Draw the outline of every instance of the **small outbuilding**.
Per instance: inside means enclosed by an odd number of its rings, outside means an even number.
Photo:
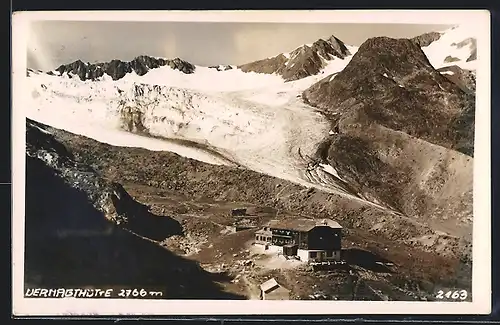
[[[261,295],[261,299],[264,300],[289,300],[290,298],[290,291],[282,286],[273,278],[265,282],[260,285]]]

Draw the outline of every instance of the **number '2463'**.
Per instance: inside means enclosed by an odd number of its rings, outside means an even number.
[[[458,300],[456,299],[464,300],[467,298],[468,294],[469,293],[465,290],[461,290],[451,291],[451,290],[446,292],[442,290],[439,290],[437,293],[436,298],[439,299],[451,299]]]

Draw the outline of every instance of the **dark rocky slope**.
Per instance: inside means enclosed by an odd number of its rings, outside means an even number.
[[[50,134],[44,132],[44,126],[27,120],[27,179],[26,188],[25,287],[47,287],[148,288],[164,292],[163,298],[178,298],[229,299],[238,297],[223,292],[215,281],[229,281],[224,276],[211,274],[204,271],[195,263],[175,255],[156,243],[172,235],[181,234],[182,229],[179,223],[170,217],[153,215],[147,207],[132,199],[121,186],[98,175],[96,171],[81,162]]]
[[[385,37],[376,37],[364,42],[346,67],[332,79],[330,75],[303,92],[304,101],[320,109],[332,121],[332,126],[337,132],[317,150],[319,157],[333,165],[342,177],[364,195],[374,201],[386,203],[405,215],[448,233],[454,233],[470,240],[472,213],[472,157],[474,145],[474,95],[465,92],[433,68],[422,51],[415,42],[405,39],[393,39]]]
[[[160,58],[155,58],[148,56],[139,56],[128,62],[115,59],[109,62],[101,63],[85,63],[79,60],[69,64],[65,64],[60,66],[55,70],[61,74],[70,73],[77,75],[82,80],[93,80],[103,76],[105,74],[109,76],[114,80],[117,80],[122,78],[128,73],[134,72],[141,76],[145,74],[150,70],[164,66],[168,66],[173,69],[178,70],[186,74],[192,74],[195,70],[195,66],[188,62],[177,58],[171,60]]]
[[[444,67],[437,69],[442,74],[449,80],[458,86],[462,90],[468,94],[475,95],[476,89],[476,75],[474,71],[467,70],[463,69],[456,65],[453,65]]]
[[[440,238],[448,243],[443,249],[433,246],[422,247],[418,241],[411,241],[425,235],[436,236],[435,230],[415,220],[401,216],[365,203],[357,201],[338,195],[330,194],[300,186],[283,180],[263,175],[253,171],[233,167],[212,165],[185,158],[169,152],[152,152],[145,149],[113,147],[81,136],[77,136],[60,130],[53,130],[57,138],[88,164],[92,166],[112,180],[119,180],[125,184],[145,185],[157,188],[164,192],[172,192],[174,197],[183,196],[187,200],[214,200],[218,202],[247,202],[253,205],[271,207],[280,211],[318,218],[332,218],[337,220],[345,227],[347,232],[356,231],[374,232],[378,237],[406,245],[415,246],[434,252],[436,247],[440,254],[455,256],[469,255],[468,242],[452,235]]]
[[[447,148],[457,150],[469,155],[473,154],[473,140],[474,124],[468,120],[474,112],[474,96],[468,95],[433,68],[419,47],[409,40],[378,37],[366,41],[343,71],[332,80],[328,77],[315,84],[304,92],[303,97],[311,105],[320,108],[330,117],[352,111],[362,111],[368,119],[387,127]]]
[[[325,65],[327,61],[334,59],[344,59],[351,54],[343,42],[334,36],[331,36],[328,40],[319,39],[310,46],[304,45],[289,53],[289,59],[283,54],[274,57],[256,61],[238,66],[243,72],[251,72],[271,74],[275,73],[280,75],[287,81],[293,81],[313,75],[318,74]]]

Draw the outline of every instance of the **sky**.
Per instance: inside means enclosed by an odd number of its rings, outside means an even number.
[[[394,24],[316,23],[244,23],[222,22],[154,22],[114,21],[44,21],[32,21],[29,31],[28,40],[28,68],[46,71],[52,70],[63,64],[69,63],[79,59],[85,62],[105,62],[114,59],[129,61],[140,55],[147,55],[168,58],[178,57],[194,64],[205,66],[224,64],[238,65],[273,56],[283,52],[288,52],[304,44],[312,43],[318,39],[334,35],[348,45],[358,46],[370,37],[383,36],[398,38],[409,38],[431,31],[439,31],[447,29],[449,25]]]

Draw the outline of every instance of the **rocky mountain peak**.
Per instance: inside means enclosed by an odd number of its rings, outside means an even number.
[[[144,55],[140,55],[130,61],[124,61],[117,59],[102,63],[84,63],[83,61],[79,60],[69,64],[63,64],[56,69],[61,75],[65,73],[77,75],[82,81],[87,80],[94,80],[101,77],[105,74],[116,80],[123,78],[126,74],[134,72],[141,76],[147,73],[149,70],[158,68],[164,66],[168,66],[173,69],[178,70],[186,74],[190,74],[194,72],[195,66],[190,63],[179,58],[176,58],[171,60],[160,58],[156,58]]]
[[[445,80],[432,66],[422,50],[416,43],[408,39],[398,39],[386,37],[375,37],[367,40],[361,45],[349,64],[346,67],[335,79],[343,80],[346,82],[357,79],[370,79],[390,78],[396,83],[402,86],[408,86],[419,87],[432,85],[437,86],[437,84],[451,90],[448,83]]]
[[[385,203],[408,216],[433,216],[450,211],[456,215],[463,213],[463,206],[450,206],[449,200],[438,202],[437,197],[448,188],[441,183],[455,178],[440,175],[458,175],[450,161],[459,161],[464,171],[457,186],[451,186],[457,197],[470,199],[469,173],[474,150],[474,118],[475,104],[473,91],[468,89],[468,76],[451,71],[446,71],[449,75],[443,75],[434,68],[416,42],[408,39],[395,39],[387,37],[376,37],[367,40],[360,46],[345,68],[337,74],[327,76],[304,91],[302,97],[306,103],[318,109],[331,123],[331,133],[318,150],[317,156],[332,165],[357,192],[376,201]],[[463,90],[457,86],[458,80],[464,84]],[[448,80],[449,76],[455,77],[457,81]],[[432,173],[440,178],[429,177]],[[434,159],[434,163],[429,164],[429,159]]]
[[[345,58],[347,56],[351,55],[350,51],[348,49],[344,43],[339,39],[333,35],[328,39],[328,41],[334,50],[339,54],[341,58]]]
[[[419,47],[424,47],[428,46],[435,41],[436,41],[441,38],[442,34],[443,33],[437,32],[428,32],[430,33],[425,33],[415,37],[411,38],[412,41],[416,43]]]
[[[335,116],[335,120],[350,110],[357,110],[359,115],[392,129],[404,132],[442,146],[459,150],[471,154],[473,127],[468,117],[474,105],[466,93],[432,67],[424,53],[416,43],[408,39],[395,39],[387,37],[376,37],[369,39],[362,44],[347,66],[334,77],[329,76],[313,85],[303,93],[303,98],[311,105],[324,110],[327,115]],[[463,123],[463,118],[468,121]]]
[[[317,74],[326,66],[327,62],[336,59],[344,59],[351,54],[343,42],[334,36],[330,36],[327,40],[319,39],[309,46],[304,44],[289,53],[283,54],[283,53],[271,58],[256,61],[237,67],[245,72],[269,73],[268,74],[276,73],[280,75],[287,81],[291,81],[296,80]]]
[[[418,46],[414,43],[408,39],[402,38],[393,38],[385,36],[380,36],[367,39],[358,49],[358,54],[369,55],[393,55],[402,54],[407,56],[409,52],[419,57],[425,56]]]
[[[324,58],[327,58],[335,53],[330,43],[322,39],[318,40],[312,44],[311,51],[316,52],[316,53]]]

